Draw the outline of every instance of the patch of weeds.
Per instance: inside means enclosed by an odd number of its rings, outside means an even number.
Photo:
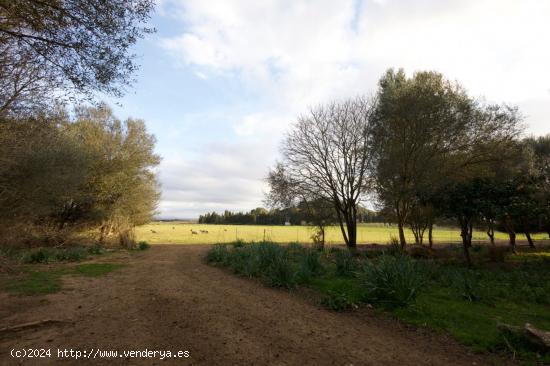
[[[296,284],[296,276],[286,252],[284,251],[278,251],[271,259],[264,276],[270,286],[275,287],[289,288],[293,288]]]
[[[302,244],[296,243],[290,243],[286,246],[287,252],[291,255],[299,255],[303,253],[306,249]]]
[[[451,285],[460,296],[462,298],[471,302],[477,301],[481,300],[482,296],[482,292],[479,274],[473,271],[465,269],[467,270],[456,270],[449,272],[448,276],[450,280]]]
[[[22,259],[23,263],[47,263],[53,259],[54,255],[54,251],[49,248],[37,248],[39,249],[34,249],[24,253]]]
[[[82,247],[71,247],[73,248],[59,249],[55,252],[55,260],[60,261],[74,261],[72,262],[80,261],[88,257],[89,253],[87,249]]]
[[[309,283],[313,277],[317,275],[323,271],[323,267],[320,260],[321,255],[319,251],[312,249],[306,249],[308,250],[303,250],[298,260],[298,270],[297,277],[300,283]]]
[[[104,253],[105,251],[102,245],[98,244],[91,245],[93,246],[88,247],[88,253],[92,255],[100,255]]]
[[[425,282],[425,278],[420,267],[416,265],[416,261],[405,255],[393,256],[383,255],[376,261],[370,261],[365,264],[362,270],[358,274],[359,280],[365,291],[365,300],[373,303],[377,303],[390,308],[410,305],[414,302],[419,292],[422,288]]]
[[[383,249],[383,254],[387,256],[399,256],[403,254],[403,250],[402,250],[398,240],[394,237],[389,242],[387,247]]]
[[[137,249],[142,251],[150,248],[150,244],[146,241],[139,241],[137,245]]]
[[[127,266],[123,264],[109,263],[88,263],[86,264],[82,264],[75,267],[75,273],[81,275],[89,277],[97,277],[106,274],[120,268]]]
[[[237,240],[231,243],[234,248],[237,248],[244,247],[246,243],[245,242],[245,241],[241,239],[237,239]]]
[[[22,256],[22,262],[27,264],[46,263],[58,261],[69,261],[73,262],[80,261],[87,258],[91,254],[100,254],[101,250],[95,246],[93,247],[79,247],[57,248],[38,248],[25,251]]]
[[[226,245],[222,244],[216,244],[208,251],[206,259],[210,263],[225,263],[229,255],[228,249]]]
[[[348,250],[338,250],[334,252],[334,257],[336,268],[336,276],[353,276],[357,268],[357,262],[352,253]]]
[[[342,311],[347,309],[351,307],[352,303],[349,299],[347,292],[330,292],[328,295],[322,298],[321,303],[323,305],[329,309],[335,311]]]

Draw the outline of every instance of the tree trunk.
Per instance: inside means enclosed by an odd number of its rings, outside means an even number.
[[[353,220],[348,220],[346,223],[347,227],[348,237],[348,241],[347,245],[348,247],[351,251],[355,251],[356,250],[357,238],[357,225],[355,221]]]
[[[511,230],[508,231],[509,237],[509,243],[513,253],[516,253],[516,235],[515,231]]]
[[[471,259],[469,251],[469,246],[464,243],[463,244],[463,249],[466,262],[468,266],[472,266]]]
[[[411,230],[414,236],[415,240],[415,244],[417,244],[418,245],[420,241],[419,236],[419,232],[418,232],[416,227],[413,225],[411,225]]]
[[[487,231],[487,234],[490,240],[491,245],[494,246],[495,246],[494,233],[494,228],[491,226],[490,226]]]
[[[472,233],[471,235],[472,228],[472,224],[466,220],[462,220],[462,218],[460,223],[461,227],[461,233],[463,248],[463,250],[466,262],[468,266],[471,266],[471,259],[469,251],[470,246],[471,248],[471,243]]]
[[[529,231],[526,230],[525,233],[525,235],[529,244],[530,249],[531,248],[535,248],[535,245],[533,240],[531,236]]]
[[[406,246],[406,241],[404,231],[404,227],[402,222],[400,221],[399,220],[398,225],[399,238],[401,249],[404,249]]]
[[[430,223],[429,226],[428,238],[429,242],[429,247],[432,248],[433,246],[433,223]]]

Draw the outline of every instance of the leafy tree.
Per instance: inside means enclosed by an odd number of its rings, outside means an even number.
[[[80,169],[86,164],[86,157],[76,143],[63,134],[62,127],[64,121],[63,116],[41,116],[21,119],[5,118],[0,122],[0,219],[2,223],[0,231],[7,232],[12,228],[19,230],[22,237],[29,231],[20,227],[29,228],[41,222],[43,231],[47,231],[52,223],[48,218],[56,215],[60,209],[76,195],[85,178]]]
[[[107,106],[95,107],[83,107],[76,110],[76,121],[67,127],[67,133],[80,142],[82,148],[88,156],[87,179],[73,205],[67,208],[81,213],[79,219],[100,225],[100,239],[103,240],[112,233],[118,234],[120,238],[129,235],[133,226],[148,222],[152,217],[159,198],[158,187],[153,169],[161,160],[154,152],[155,137],[147,133],[144,121],[129,119],[121,123]]]
[[[531,173],[537,181],[538,187],[537,198],[540,205],[539,209],[541,222],[540,229],[546,232],[550,238],[550,135],[540,136],[536,138],[532,137],[524,140],[524,145],[530,157],[531,167]]]
[[[448,81],[441,74],[434,72],[418,72],[408,79],[403,71],[388,70],[379,82],[378,101],[372,131],[372,143],[375,162],[376,191],[384,211],[390,212],[397,222],[401,247],[406,245],[404,227],[421,193],[436,191],[453,180],[459,181],[469,177],[483,176],[488,166],[506,158],[508,146],[515,140],[521,131],[521,117],[515,108],[504,105],[484,105],[472,99],[458,83]]]
[[[135,58],[129,51],[133,44],[145,34],[153,30],[144,26],[154,6],[154,0],[125,0],[103,1],[71,0],[0,0],[0,84],[3,92],[0,98],[0,114],[25,112],[37,106],[44,108],[54,98],[59,99],[60,95],[71,97],[78,95],[92,97],[95,91],[120,96],[126,87],[132,83],[131,76],[136,69]]]

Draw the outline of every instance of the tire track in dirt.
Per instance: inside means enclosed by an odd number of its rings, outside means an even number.
[[[23,361],[24,365],[90,364],[97,365],[118,364],[147,365],[301,365],[466,365],[503,364],[501,359],[473,354],[447,337],[417,332],[394,321],[363,314],[334,313],[318,307],[302,297],[283,291],[267,288],[256,282],[234,276],[222,269],[206,265],[203,259],[208,246],[155,245],[150,250],[134,255],[119,255],[99,261],[128,263],[127,267],[98,278],[67,277],[62,292],[46,296],[29,298],[1,294],[0,327],[47,318],[70,319],[71,323],[0,335],[0,364],[20,364],[8,355],[11,348],[70,348],[82,350],[96,348],[119,350],[188,350],[191,357],[167,360],[131,358],[80,360],[55,358]]]

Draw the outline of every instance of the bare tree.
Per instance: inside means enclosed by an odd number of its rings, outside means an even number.
[[[371,98],[355,98],[318,107],[311,110],[309,114],[301,117],[286,136],[282,146],[283,159],[269,175],[268,180],[272,191],[268,194],[268,201],[289,203],[294,199],[305,200],[311,202],[318,200],[332,202],[345,243],[351,249],[355,249],[357,241],[357,212],[359,203],[369,190],[369,182],[370,154],[369,149],[370,123],[375,103]]]

